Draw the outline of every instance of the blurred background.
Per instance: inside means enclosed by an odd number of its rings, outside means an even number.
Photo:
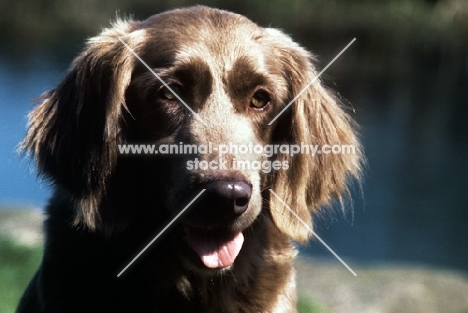
[[[13,212],[39,211],[46,203],[50,191],[47,182],[40,182],[36,177],[33,164],[17,155],[17,145],[25,135],[28,111],[33,107],[35,98],[58,83],[72,60],[83,47],[84,40],[96,34],[118,16],[132,16],[136,19],[144,19],[151,15],[168,9],[195,4],[203,4],[233,11],[245,15],[260,25],[279,28],[316,55],[322,68],[353,38],[358,39],[323,75],[326,84],[337,90],[355,111],[354,116],[361,126],[361,136],[368,162],[362,191],[355,190],[353,209],[316,221],[315,231],[344,259],[357,267],[380,266],[396,264],[454,272],[466,278],[468,270],[468,0],[419,0],[345,1],[331,0],[191,1],[187,0],[169,1],[127,0],[109,1],[87,0],[24,0],[10,1],[0,0],[0,204],[3,220],[10,220]],[[321,244],[314,242],[300,249],[303,256],[327,262],[337,262]],[[20,247],[2,240],[0,246],[8,255],[0,254],[0,268]],[[0,220],[0,229],[6,237],[16,230],[13,223],[3,227]],[[468,288],[462,297],[468,309]]]

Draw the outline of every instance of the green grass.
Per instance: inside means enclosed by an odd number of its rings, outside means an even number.
[[[321,313],[325,312],[321,305],[315,301],[312,300],[308,298],[301,296],[299,296],[298,303],[297,305],[298,313]]]
[[[37,269],[40,263],[42,256],[42,247],[31,247],[18,244],[9,239],[0,238],[0,312],[5,313],[13,313],[20,298],[27,285]]]

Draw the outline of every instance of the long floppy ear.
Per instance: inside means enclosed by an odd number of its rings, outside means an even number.
[[[269,30],[275,39],[277,59],[282,61],[283,74],[289,85],[291,100],[298,95],[303,92],[276,123],[273,141],[286,144],[295,144],[318,145],[319,149],[327,149],[313,156],[312,154],[297,154],[293,156],[282,154],[278,155],[279,161],[286,161],[290,164],[288,170],[277,171],[272,184],[272,190],[295,212],[296,216],[274,195],[270,195],[271,214],[277,227],[295,241],[305,242],[312,234],[297,217],[312,227],[311,213],[317,212],[320,207],[331,205],[334,199],[342,202],[345,196],[349,196],[348,184],[350,179],[360,179],[362,159],[361,149],[357,137],[355,125],[350,116],[346,113],[336,97],[322,86],[319,80],[303,91],[317,74],[312,62],[310,54],[285,35],[276,30]],[[334,153],[326,145],[334,146]],[[343,148],[339,152],[338,147]]]
[[[115,27],[103,31],[101,35],[90,39],[85,49],[74,61],[70,70],[56,88],[42,95],[40,104],[29,114],[29,127],[27,135],[22,144],[22,149],[33,156],[40,173],[68,192],[73,200],[76,208],[75,224],[82,224],[93,229],[100,226],[101,220],[98,209],[106,193],[106,187],[117,161],[117,147],[121,134],[121,113],[125,106],[125,91],[130,82],[134,59],[124,45],[118,39],[122,36],[129,45],[136,45],[141,34],[131,36],[136,22],[119,22],[113,25]]]

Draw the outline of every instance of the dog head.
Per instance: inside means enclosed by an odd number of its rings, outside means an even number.
[[[301,242],[310,237],[310,232],[300,220],[311,226],[311,213],[348,194],[347,181],[359,175],[361,155],[353,122],[334,95],[318,81],[308,86],[317,74],[312,55],[280,31],[258,26],[243,16],[202,6],[171,11],[154,16],[143,22],[120,21],[89,41],[84,51],[75,59],[68,74],[56,88],[43,95],[41,104],[30,114],[29,130],[22,146],[35,158],[40,172],[66,191],[75,208],[75,224],[95,229],[108,229],[120,216],[105,203],[112,203],[111,198],[126,193],[125,189],[148,190],[148,185],[159,186],[164,207],[174,215],[200,190],[206,190],[183,220],[183,227],[190,244],[209,268],[232,264],[242,244],[242,232],[254,222],[264,208],[271,216],[278,229],[292,239]],[[225,144],[254,146],[299,144],[318,145],[353,145],[354,154],[300,154],[276,153],[268,156],[250,151],[243,153],[218,150]],[[218,148],[207,153],[198,151],[168,156],[147,156],[141,162],[129,161],[119,153],[119,144],[148,143],[157,145],[204,145]],[[141,172],[145,179],[122,183],[120,173],[137,163],[146,169]],[[236,161],[257,163],[257,167],[238,167]],[[217,238],[218,246],[207,238],[206,228]],[[215,257],[212,252],[220,252],[223,247],[227,255]],[[264,170],[268,164],[276,164],[276,169]],[[294,99],[292,105],[279,114]]]

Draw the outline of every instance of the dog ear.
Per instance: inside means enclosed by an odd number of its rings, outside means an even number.
[[[273,138],[275,143],[317,145],[321,149],[328,145],[343,148],[348,147],[339,153],[297,154],[293,156],[282,154],[277,156],[281,162],[287,161],[290,169],[276,172],[272,184],[272,190],[293,210],[294,214],[274,195],[270,194],[270,204],[272,217],[278,228],[292,239],[299,242],[304,242],[311,236],[311,232],[298,218],[305,222],[311,229],[312,225],[311,213],[317,213],[320,207],[331,205],[335,198],[342,203],[345,197],[349,196],[348,184],[350,179],[360,177],[362,155],[356,132],[356,128],[350,116],[344,109],[336,97],[329,91],[323,87],[318,79],[308,87],[307,86],[317,75],[310,54],[285,35],[277,31],[270,30],[275,33],[277,60],[281,60],[284,78],[288,81],[289,89],[289,101],[299,96],[276,122]]]
[[[98,208],[106,193],[106,187],[117,161],[117,145],[122,137],[120,116],[125,107],[125,91],[130,82],[134,62],[134,58],[118,38],[122,37],[129,45],[136,46],[142,34],[132,35],[136,22],[119,22],[115,23],[113,28],[105,30],[98,36],[89,40],[85,49],[74,61],[70,70],[58,86],[41,97],[41,103],[29,114],[29,126],[27,135],[22,144],[22,149],[35,159],[39,173],[50,179],[55,184],[66,190],[74,201],[73,205],[77,208],[75,220],[75,224],[83,224],[93,229],[100,226],[101,220]]]

